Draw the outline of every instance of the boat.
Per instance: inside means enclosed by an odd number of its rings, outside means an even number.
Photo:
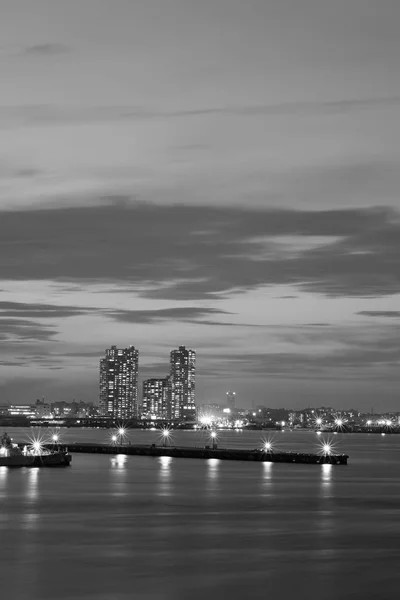
[[[71,462],[71,456],[66,449],[62,449],[58,445],[51,448],[44,447],[40,442],[34,442],[30,445],[23,446],[22,448],[17,444],[13,443],[11,439],[6,432],[0,439],[0,467],[50,467],[69,466]]]

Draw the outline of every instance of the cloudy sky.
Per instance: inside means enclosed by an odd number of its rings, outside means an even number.
[[[166,374],[170,349],[184,343],[198,352],[197,401],[222,401],[228,388],[236,390],[239,404],[297,407],[325,404],[342,407],[399,409],[400,373],[400,37],[400,1],[394,0],[49,0],[0,0],[0,403],[77,398],[98,401],[98,361],[107,346],[134,344],[140,351],[141,378]]]

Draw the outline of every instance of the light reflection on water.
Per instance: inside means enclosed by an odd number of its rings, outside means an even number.
[[[341,600],[395,597],[400,533],[400,466],[400,436],[368,438],[340,436],[340,444],[351,456],[349,466],[260,463],[125,456],[74,455],[69,469],[0,470],[0,567],[2,596],[11,600],[91,600],[95,599],[126,600],[136,598],[147,600],[201,600],[210,595],[233,600],[264,600],[267,592],[277,598],[303,600]],[[282,449],[309,448],[318,436],[286,434],[280,445]],[[235,435],[250,447],[258,447],[259,433],[252,437],[248,434]]]
[[[29,468],[28,474],[27,493],[27,497],[30,502],[33,503],[37,500],[38,496],[38,490],[39,476],[40,468],[36,467],[32,467],[34,468]]]

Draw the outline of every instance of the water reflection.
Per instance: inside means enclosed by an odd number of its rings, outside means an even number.
[[[211,458],[207,460],[208,472],[208,477],[210,481],[216,480],[218,477],[218,469],[220,462],[220,460],[215,458]]]
[[[331,484],[332,480],[332,468],[333,468],[331,464],[323,464],[322,467],[322,480],[323,484]]]
[[[273,463],[271,462],[262,462],[263,468],[264,481],[265,480],[269,481],[272,480],[273,470]]]
[[[0,498],[5,498],[7,489],[6,486],[6,481],[8,472],[8,468],[4,466],[0,466]]]
[[[127,465],[126,466],[127,456],[124,454],[118,454],[113,458],[111,459],[111,463],[114,468],[121,469],[125,469]]]
[[[166,456],[159,457],[160,468],[159,473],[160,477],[159,490],[159,495],[164,496],[170,496],[172,493],[171,475],[171,471],[172,457]]]
[[[29,471],[27,489],[27,497],[30,502],[34,502],[38,499],[38,494],[39,468],[35,467],[36,468],[30,468]]]

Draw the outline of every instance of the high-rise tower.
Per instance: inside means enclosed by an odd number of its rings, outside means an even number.
[[[101,414],[117,419],[129,419],[138,416],[138,369],[139,351],[133,346],[123,349],[119,349],[115,346],[113,346],[105,351],[105,357],[100,360],[100,408]]]
[[[235,392],[229,391],[226,394],[226,402],[227,408],[228,408],[232,411],[234,411],[236,406],[236,396]]]
[[[141,411],[144,417],[170,418],[169,399],[169,377],[165,378],[154,378],[143,381],[143,393]]]
[[[170,352],[170,388],[171,418],[189,421],[196,419],[195,390],[195,367],[196,355],[195,351],[185,348],[185,346],[179,346],[179,348]]]

